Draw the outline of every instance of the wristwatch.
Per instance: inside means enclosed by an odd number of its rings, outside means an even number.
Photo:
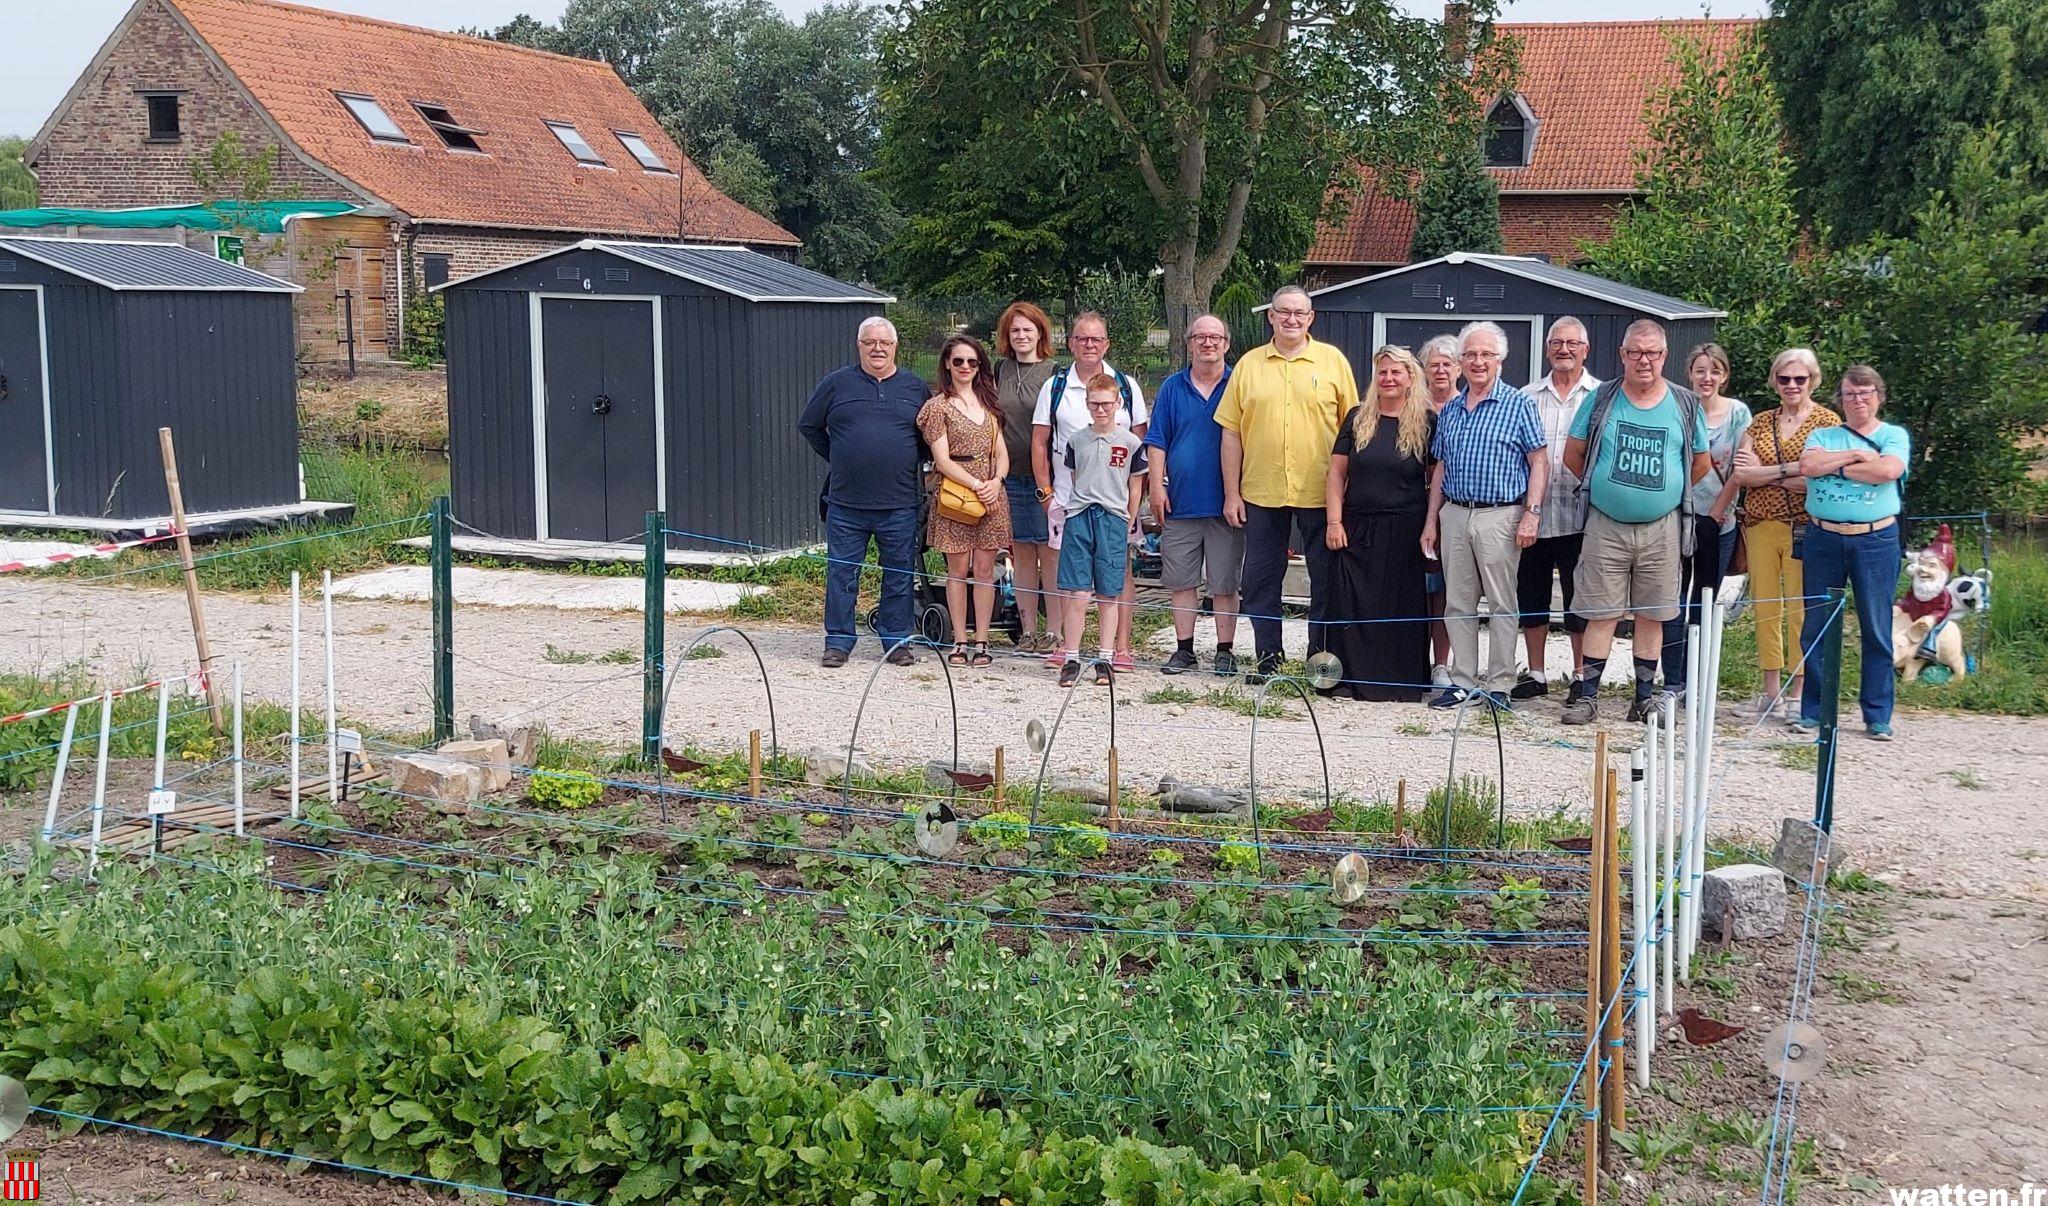
[[[1539,501],[1539,503],[1526,504],[1526,512],[1531,515],[1540,516],[1542,509],[1542,505]]]
[[[1036,496],[1039,502],[1044,502],[1051,500],[1054,495],[1054,490],[1048,487],[1041,486],[1036,489]]]

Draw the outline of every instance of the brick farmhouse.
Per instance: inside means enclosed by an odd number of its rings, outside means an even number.
[[[1495,30],[1518,39],[1520,49],[1516,89],[1489,104],[1485,162],[1500,191],[1500,225],[1506,254],[1539,255],[1566,266],[1580,260],[1579,244],[1609,238],[1618,209],[1636,195],[1637,157],[1652,141],[1642,113],[1651,97],[1675,78],[1670,37],[1695,41],[1716,52],[1730,48],[1758,23],[1739,19],[1553,23],[1500,23]],[[1367,181],[1342,218],[1322,223],[1305,261],[1305,275],[1315,288],[1406,264],[1418,220],[1412,202],[1373,189]]]
[[[404,302],[429,287],[594,236],[741,245],[790,259],[800,246],[797,237],[717,190],[679,149],[609,65],[480,39],[266,0],[137,0],[30,144],[24,158],[37,178],[44,206],[89,209],[178,206],[223,199],[203,194],[192,169],[230,132],[243,151],[272,157],[272,197],[351,203],[353,213],[288,223],[286,233],[248,251],[248,263],[306,285],[297,321],[303,358],[338,356],[347,313],[359,355],[371,358],[399,353]]]

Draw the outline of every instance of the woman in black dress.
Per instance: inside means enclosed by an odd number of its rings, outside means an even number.
[[[1326,479],[1326,545],[1335,552],[1329,576],[1326,647],[1341,660],[1343,681],[1325,694],[1377,701],[1416,702],[1427,692],[1430,679],[1430,653],[1424,561],[1420,540],[1427,512],[1429,456],[1435,425],[1421,366],[1406,348],[1388,345],[1375,352],[1372,394],[1341,423]]]

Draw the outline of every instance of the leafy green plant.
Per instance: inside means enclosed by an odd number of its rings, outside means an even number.
[[[546,808],[573,810],[581,809],[596,803],[603,796],[604,784],[595,774],[577,770],[542,770],[535,771],[529,780],[528,794],[536,805]]]
[[[1147,862],[1157,868],[1170,870],[1181,865],[1184,860],[1182,854],[1175,850],[1164,846],[1156,846],[1147,853]]]
[[[1051,840],[1051,847],[1054,854],[1059,856],[1080,859],[1099,857],[1107,852],[1109,843],[1106,829],[1099,826],[1077,822],[1068,822],[1057,825]]]
[[[1513,932],[1528,932],[1538,927],[1542,905],[1546,895],[1539,876],[1519,877],[1507,873],[1503,880],[1503,885],[1491,899],[1492,926],[1496,931]]]
[[[1008,810],[998,810],[984,815],[973,822],[970,831],[976,840],[1002,850],[1022,850],[1030,841],[1029,818],[1025,814]]]
[[[1251,843],[1240,841],[1227,841],[1218,846],[1216,858],[1219,870],[1225,875],[1241,877],[1256,877],[1260,869],[1259,849]]]

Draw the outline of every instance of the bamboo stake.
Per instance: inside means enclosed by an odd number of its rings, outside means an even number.
[[[221,699],[212,674],[213,656],[207,634],[182,498],[182,493],[171,428],[159,427],[160,451],[177,547],[182,565],[184,585],[202,679],[209,706],[212,730],[216,737],[224,733],[225,723]]]
[[[749,799],[757,802],[762,798],[762,758],[761,733],[759,729],[750,731],[749,738]]]
[[[1590,846],[1587,915],[1588,925],[1586,1006],[1584,1023],[1587,1057],[1582,1076],[1585,1118],[1584,1129],[1583,1206],[1597,1206],[1599,1195],[1599,1158],[1601,1121],[1599,1117],[1600,1049],[1601,915],[1604,909],[1604,893],[1600,890],[1606,846],[1603,830],[1605,811],[1601,804],[1604,788],[1603,773],[1607,759],[1607,733],[1601,732],[1595,734],[1595,755],[1591,801],[1593,836]]]
[[[993,773],[993,785],[994,802],[997,809],[1002,809],[1005,805],[1006,782],[1004,746],[998,745],[994,750]]]
[[[1602,1000],[1613,1004],[1606,1012],[1602,1041],[1612,1063],[1604,1083],[1604,1133],[1603,1156],[1611,1157],[1611,1133],[1625,1128],[1626,1047],[1623,1038],[1621,997],[1621,943],[1618,804],[1619,794],[1617,771],[1608,769],[1606,786],[1607,840],[1604,920],[1605,944],[1602,979]]]
[[[1118,754],[1116,747],[1112,745],[1108,750],[1107,828],[1113,833],[1120,832],[1119,798],[1120,800]]]
[[[1399,845],[1405,835],[1406,779],[1401,777],[1397,782],[1397,791],[1394,815],[1394,832],[1395,844]]]

